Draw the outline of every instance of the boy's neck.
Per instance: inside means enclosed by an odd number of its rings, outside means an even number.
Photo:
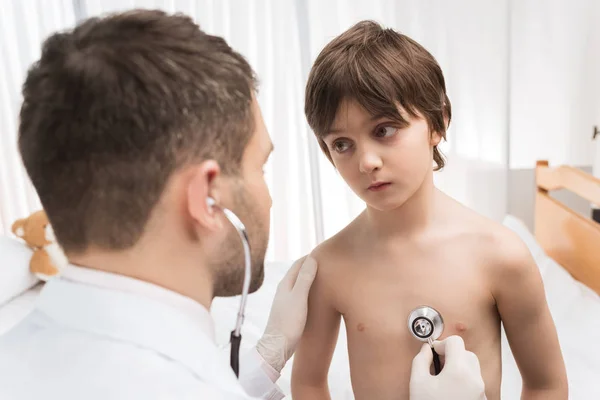
[[[395,209],[387,211],[380,211],[368,206],[367,205],[366,218],[374,236],[383,237],[411,237],[425,231],[430,224],[435,215],[436,206],[434,206],[437,198],[440,194],[433,184],[433,172],[430,170],[421,185],[414,194],[399,207]]]

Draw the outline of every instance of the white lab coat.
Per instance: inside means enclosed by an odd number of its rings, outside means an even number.
[[[208,311],[204,309],[184,310],[138,291],[131,292],[62,278],[57,278],[47,283],[41,292],[35,310],[18,325],[0,338],[0,399],[20,400],[58,399],[62,400],[77,399],[208,399],[223,400],[280,399],[284,396],[263,370],[264,362],[255,350],[244,354],[241,361],[241,381],[237,380],[224,355],[216,345]],[[256,397],[248,395],[242,385],[246,386]],[[141,287],[147,288],[154,285],[138,282]],[[135,281],[118,275],[119,279]],[[205,310],[207,315],[202,316],[200,310]]]

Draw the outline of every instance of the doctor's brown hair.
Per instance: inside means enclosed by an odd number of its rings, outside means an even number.
[[[451,122],[451,104],[446,93],[445,80],[441,69],[434,57],[425,49],[412,39],[391,29],[385,29],[373,21],[361,21],[328,43],[317,57],[310,72],[306,88],[305,101],[305,112],[308,123],[316,135],[322,149],[331,162],[331,156],[323,138],[330,129],[341,102],[345,99],[352,99],[356,101],[372,115],[385,116],[403,126],[409,125],[397,109],[398,104],[413,117],[420,115],[425,118],[431,132],[436,132],[446,139],[446,121]],[[433,160],[436,164],[435,171],[443,168],[445,162],[442,154],[436,145],[433,151]]]
[[[244,58],[233,50],[222,38],[205,34],[188,16],[167,14],[160,11],[136,10],[87,20],[72,30],[54,34],[45,40],[40,58],[30,69],[24,83],[18,142],[23,162],[52,225],[58,241],[67,253],[84,251],[88,247],[117,250],[133,246],[138,240],[172,173],[187,164],[215,158],[225,174],[238,174],[244,150],[254,130],[251,106],[256,84],[254,72]]]

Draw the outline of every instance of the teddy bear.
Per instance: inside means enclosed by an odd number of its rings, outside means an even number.
[[[15,235],[24,240],[27,245],[33,250],[33,254],[29,264],[31,273],[35,274],[41,280],[46,281],[56,276],[59,276],[61,271],[68,263],[67,258],[59,244],[56,241],[53,230],[46,214],[43,210],[32,213],[29,217],[15,221],[12,227],[12,231]]]

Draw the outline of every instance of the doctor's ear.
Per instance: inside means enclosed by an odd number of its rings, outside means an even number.
[[[187,185],[187,206],[189,214],[196,224],[210,230],[219,230],[222,226],[222,218],[220,218],[216,207],[219,200],[219,190],[216,183],[220,173],[220,169],[218,165],[215,161],[205,161],[190,172],[190,176]]]

